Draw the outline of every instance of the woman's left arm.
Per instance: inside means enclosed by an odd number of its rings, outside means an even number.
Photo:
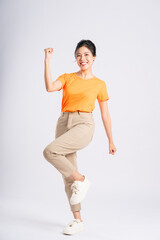
[[[109,153],[111,154],[115,154],[116,150],[117,150],[115,146],[114,146],[112,134],[111,122],[111,118],[109,113],[107,101],[100,101],[99,104],[100,109],[101,113],[101,115],[104,127],[109,141]]]

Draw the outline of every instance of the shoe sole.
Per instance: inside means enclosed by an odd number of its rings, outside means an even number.
[[[62,233],[65,235],[73,235],[80,232],[84,231],[84,228],[82,228],[76,231],[71,233],[70,231],[70,233],[66,231],[68,230],[65,231],[64,229]]]

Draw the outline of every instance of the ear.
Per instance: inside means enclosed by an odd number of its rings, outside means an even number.
[[[95,55],[93,58],[93,62],[96,58],[96,57]]]

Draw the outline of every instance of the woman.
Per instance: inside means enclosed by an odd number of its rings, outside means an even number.
[[[46,90],[49,92],[53,92],[63,90],[63,95],[61,107],[61,112],[57,122],[55,136],[55,140],[46,146],[43,152],[44,157],[48,161],[61,173],[65,186],[65,191],[67,195],[71,210],[73,213],[74,218],[63,230],[63,234],[73,234],[83,230],[84,228],[84,224],[81,218],[80,212],[81,208],[81,202],[85,197],[90,186],[90,181],[78,171],[77,164],[77,158],[76,151],[86,147],[91,141],[93,137],[95,127],[93,115],[93,111],[95,107],[95,100],[98,100],[102,118],[109,142],[109,153],[113,155],[116,151],[116,148],[113,143],[111,127],[111,119],[108,110],[107,101],[109,98],[107,90],[106,83],[92,74],[92,66],[96,56],[96,48],[93,42],[89,40],[81,40],[77,45],[74,53],[78,65],[80,69],[78,72],[70,73],[65,73],[59,76],[56,81],[52,82],[50,70],[49,61],[53,53],[53,48],[49,48],[45,49],[45,80]]]

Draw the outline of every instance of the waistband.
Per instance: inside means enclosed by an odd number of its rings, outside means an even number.
[[[86,114],[90,115],[88,114],[92,115],[94,113],[92,112],[86,112],[78,110],[76,111],[70,112],[72,111],[65,112],[61,112],[61,115],[65,115],[70,114],[68,115],[73,115],[78,113],[80,116],[80,114],[84,114],[88,115]]]
[[[76,112],[80,113],[78,112],[83,113],[91,113],[93,112],[88,112],[77,110],[77,111],[70,112],[72,111],[70,111],[66,112],[68,111],[64,112],[60,112],[63,113],[78,113]]]

